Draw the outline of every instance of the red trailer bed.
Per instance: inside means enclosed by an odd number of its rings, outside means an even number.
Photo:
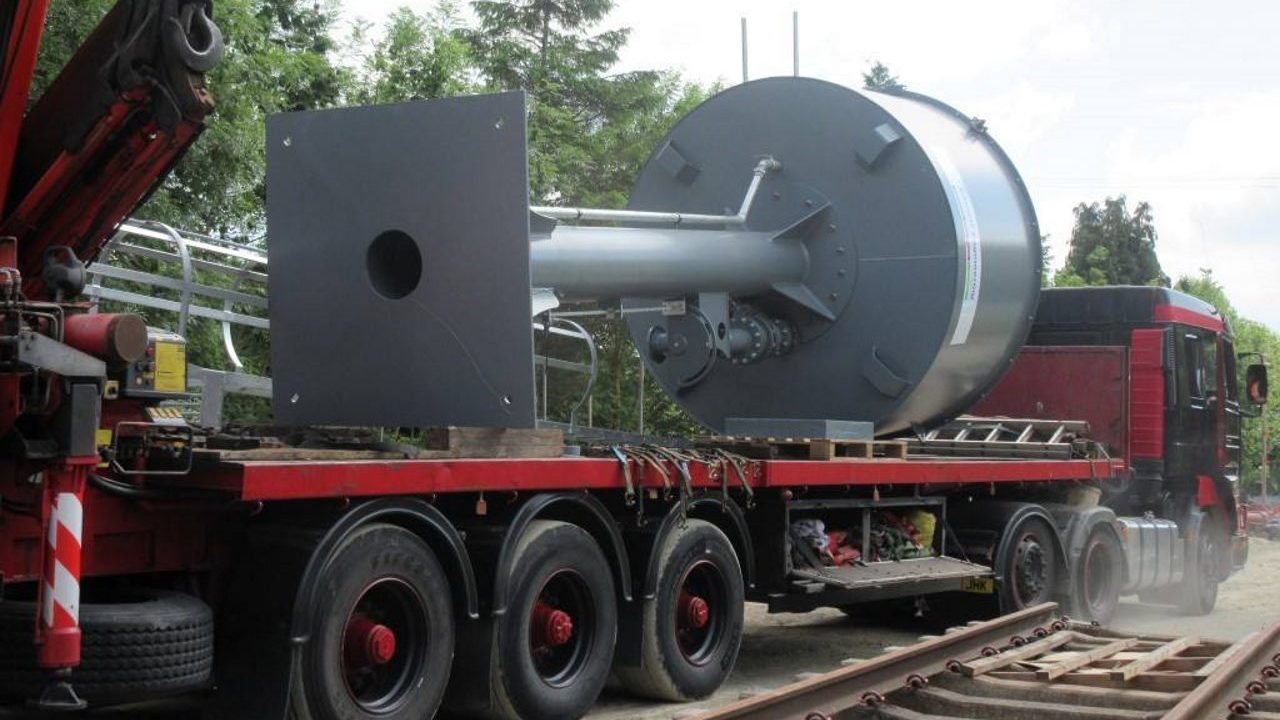
[[[497,459],[310,461],[257,461],[222,463],[214,470],[184,479],[183,484],[234,491],[244,501],[258,501],[477,492],[623,489],[626,483],[618,460],[602,458],[556,458],[548,459]],[[882,459],[876,458],[819,462],[799,460],[763,460],[751,462],[747,473],[753,487],[940,485],[1108,479],[1123,471],[1123,463],[1115,460],[1052,460]],[[721,483],[710,466],[698,463],[690,466],[693,487],[718,487]],[[663,479],[659,473],[648,468],[635,476],[638,487],[663,488]]]

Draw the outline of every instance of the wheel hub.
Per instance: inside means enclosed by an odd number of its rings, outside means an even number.
[[[688,628],[699,629],[705,627],[710,619],[710,606],[704,598],[688,593],[682,593],[678,602],[678,610],[682,625]]]
[[[534,646],[561,646],[567,644],[573,637],[574,626],[572,617],[566,612],[539,601],[533,610]]]
[[[393,630],[362,615],[354,615],[346,628],[345,643],[349,664],[357,666],[386,665],[395,657],[397,641]]]
[[[1016,582],[1020,596],[1024,599],[1036,598],[1041,592],[1044,586],[1045,557],[1043,547],[1034,538],[1024,538],[1018,549],[1016,566],[1017,576]]]

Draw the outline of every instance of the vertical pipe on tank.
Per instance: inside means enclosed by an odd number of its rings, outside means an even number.
[[[798,11],[793,11],[793,76],[799,77],[800,73],[799,67],[800,63],[799,38],[799,28]]]
[[[741,19],[741,36],[742,58],[742,82],[745,83],[749,81],[748,66],[748,48],[747,25],[747,19],[744,15]]]

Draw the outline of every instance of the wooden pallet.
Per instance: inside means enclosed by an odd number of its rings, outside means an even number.
[[[731,436],[713,436],[700,440],[699,444],[734,450],[749,457],[768,459],[802,459],[826,461],[843,460],[863,460],[875,458],[903,459],[907,457],[907,444],[900,440],[836,440],[821,438],[793,438],[771,437],[755,438]]]
[[[550,458],[559,457],[564,453],[564,432],[557,428],[517,429],[444,427],[424,430],[424,450],[420,451],[419,457],[482,458]]]

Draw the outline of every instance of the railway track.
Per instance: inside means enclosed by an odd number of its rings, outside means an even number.
[[[1057,618],[1057,604],[1048,603],[986,622],[972,624],[847,667],[734,703],[702,716],[697,720],[941,720],[959,717],[974,720],[1214,720],[1243,717],[1253,720],[1280,720],[1280,622],[1233,644],[1195,637],[1132,634]]]

